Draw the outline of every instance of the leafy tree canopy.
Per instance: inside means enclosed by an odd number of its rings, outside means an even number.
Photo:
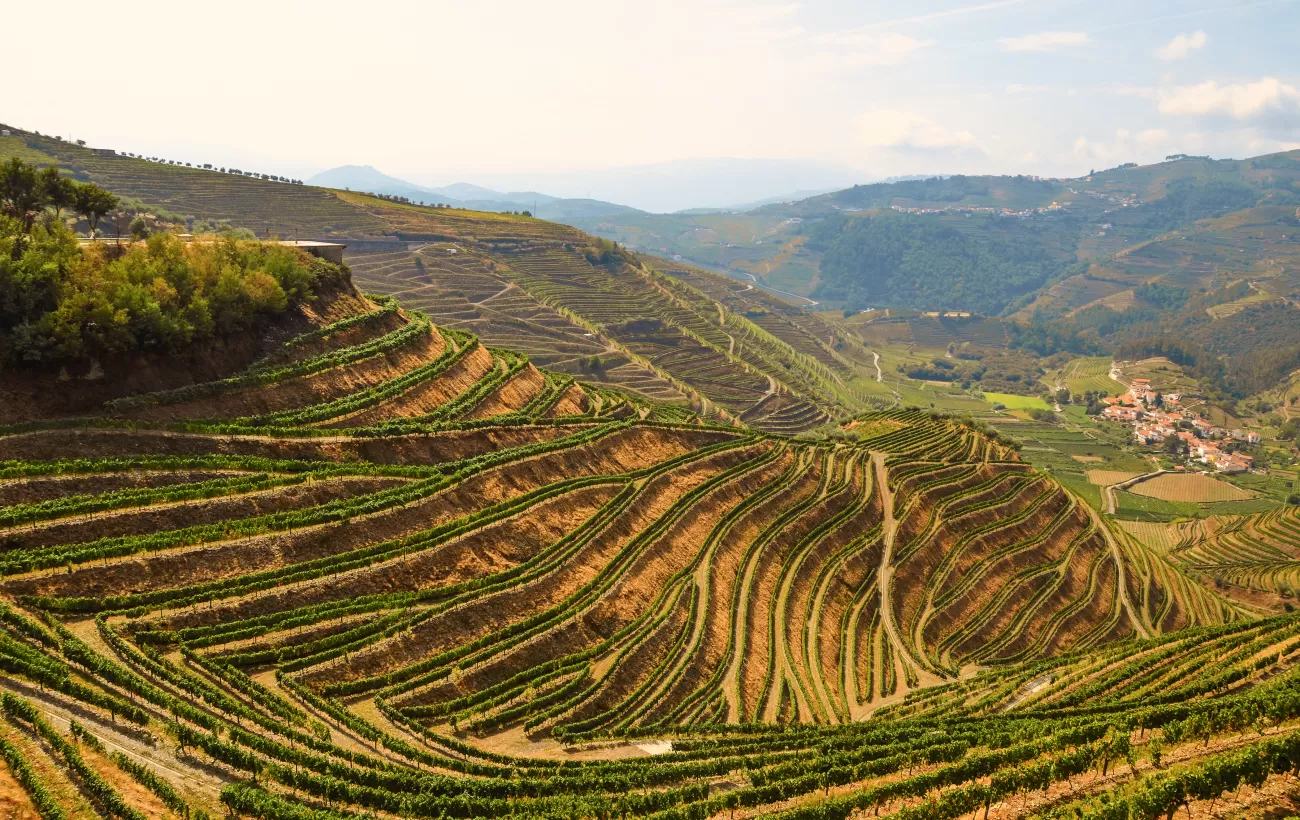
[[[829,218],[809,228],[810,246],[822,250],[821,282],[813,296],[846,301],[852,310],[883,305],[924,309],[960,309],[996,315],[1017,298],[1039,286],[1065,266],[1028,226],[1010,225],[1005,229],[964,232],[948,226],[936,218],[886,214],[857,218],[838,216]]]
[[[99,219],[117,206],[119,200],[115,195],[93,183],[79,183],[61,176],[56,167],[51,166],[41,170],[15,157],[0,165],[0,213],[18,221],[22,232],[30,232],[37,216],[47,209],[55,209],[56,217],[63,208],[72,208],[86,218],[93,232]]]

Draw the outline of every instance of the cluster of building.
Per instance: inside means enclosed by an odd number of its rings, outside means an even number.
[[[1254,468],[1254,459],[1245,453],[1228,451],[1222,446],[1232,440],[1253,445],[1261,441],[1258,433],[1239,429],[1230,431],[1212,424],[1191,411],[1182,409],[1180,394],[1160,394],[1152,389],[1148,379],[1138,378],[1131,382],[1129,392],[1119,397],[1106,398],[1102,415],[1110,420],[1133,425],[1134,440],[1143,445],[1158,445],[1170,438],[1181,439],[1190,457],[1222,473],[1242,473]]]
[[[917,215],[930,214],[961,213],[968,213],[991,214],[999,216],[1024,218],[1038,215],[1042,215],[1061,210],[1065,207],[1059,203],[1053,201],[1050,205],[1043,207],[1020,209],[1014,209],[1003,207],[977,206],[970,205],[952,206],[937,208],[921,208],[891,205],[892,210],[899,212]]]
[[[1144,204],[1135,194],[1125,194],[1121,196],[1117,196],[1097,191],[1091,190],[1080,191],[1073,188],[1069,188],[1070,192],[1079,195],[1086,195],[1102,201],[1117,205],[1122,208],[1126,208],[1139,207]],[[1091,181],[1092,177],[1088,177],[1085,181]]]

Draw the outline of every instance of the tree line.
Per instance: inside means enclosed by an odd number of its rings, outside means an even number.
[[[0,214],[17,221],[22,232],[31,233],[36,217],[48,210],[53,210],[57,219],[65,209],[85,218],[93,233],[102,217],[118,206],[119,198],[94,183],[81,183],[61,175],[56,165],[40,169],[17,158],[12,158],[0,166]]]

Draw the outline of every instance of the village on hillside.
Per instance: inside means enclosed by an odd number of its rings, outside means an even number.
[[[1193,411],[1182,408],[1183,396],[1177,393],[1161,394],[1152,389],[1148,378],[1134,378],[1129,386],[1129,392],[1117,397],[1104,398],[1103,418],[1120,423],[1132,424],[1135,442],[1145,445],[1160,445],[1173,440],[1181,443],[1176,445],[1166,444],[1170,451],[1186,452],[1188,459],[1198,461],[1220,473],[1231,474],[1249,472],[1254,466],[1254,458],[1238,449],[1242,445],[1259,444],[1260,436],[1256,432],[1239,429],[1228,430],[1212,424]]]
[[[953,213],[980,214],[991,214],[996,216],[1015,217],[1023,218],[1038,215],[1043,215],[1062,210],[1066,207],[1058,202],[1052,202],[1049,206],[1018,209],[999,207],[970,205],[952,206],[933,208],[925,208],[895,205],[890,206],[893,211],[916,215],[944,214]],[[846,211],[855,209],[844,208]]]

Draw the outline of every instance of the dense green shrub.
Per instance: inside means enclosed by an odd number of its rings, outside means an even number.
[[[120,258],[110,259],[103,249],[82,249],[71,231],[55,220],[25,232],[19,220],[0,217],[0,367],[85,361],[126,353],[181,350],[196,342],[249,328],[258,317],[281,314],[293,305],[312,300],[320,284],[343,277],[340,267],[277,244],[228,239],[188,243],[168,234],[156,234],[128,248]]]

